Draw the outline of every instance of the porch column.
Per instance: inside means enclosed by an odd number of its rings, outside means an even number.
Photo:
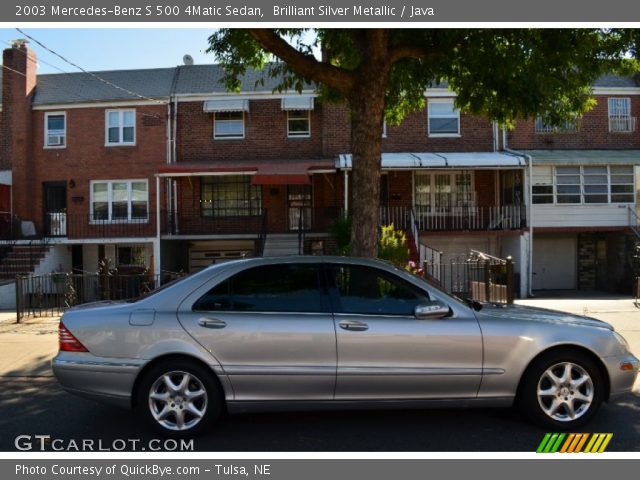
[[[346,217],[348,214],[348,184],[348,172],[346,169],[344,172],[344,216]]]
[[[158,276],[161,272],[161,251],[160,247],[161,237],[161,211],[160,207],[161,203],[160,198],[160,177],[156,174],[156,238],[153,243],[154,261],[153,267],[154,269],[154,273]]]

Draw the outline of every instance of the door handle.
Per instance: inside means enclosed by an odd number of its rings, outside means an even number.
[[[369,328],[367,324],[359,321],[343,321],[339,323],[339,325],[342,329],[352,331],[365,331]]]
[[[227,326],[226,322],[221,320],[215,319],[203,318],[198,319],[198,324],[203,327],[207,328],[218,329],[224,328]]]

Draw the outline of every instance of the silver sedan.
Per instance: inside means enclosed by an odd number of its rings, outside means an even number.
[[[626,341],[608,324],[594,319],[527,307],[468,304],[441,291],[414,276],[380,261],[339,257],[286,257],[246,259],[215,265],[133,302],[106,302],[80,306],[67,311],[60,322],[60,351],[53,361],[53,370],[63,388],[72,393],[138,410],[159,431],[176,436],[193,435],[212,424],[225,411],[273,410],[453,406],[519,406],[529,418],[552,429],[573,429],[593,418],[602,403],[631,391],[640,363],[629,351]]]

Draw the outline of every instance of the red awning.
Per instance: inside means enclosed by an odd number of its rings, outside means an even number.
[[[289,184],[298,185],[307,185],[311,183],[309,170],[315,165],[308,161],[290,161],[288,162],[276,162],[261,164],[256,173],[252,178],[252,185],[285,185]]]
[[[335,171],[335,162],[331,159],[315,160],[262,161],[258,162],[240,161],[234,162],[228,161],[205,163],[180,163],[163,166],[159,168],[159,176],[164,177],[193,175],[197,176],[216,175],[227,173],[234,173],[252,175],[251,185],[305,185],[311,183],[310,175],[315,172]]]

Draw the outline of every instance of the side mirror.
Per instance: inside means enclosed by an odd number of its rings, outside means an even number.
[[[420,320],[439,319],[446,317],[450,314],[450,308],[446,305],[438,301],[435,301],[428,304],[420,304],[415,307],[414,312],[415,317]]]

